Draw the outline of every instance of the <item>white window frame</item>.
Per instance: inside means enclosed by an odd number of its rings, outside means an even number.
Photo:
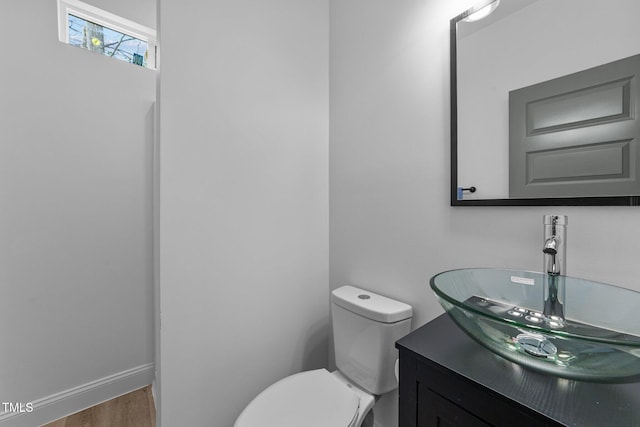
[[[147,69],[157,69],[157,39],[155,30],[101,9],[78,0],[58,0],[58,32],[59,40],[64,43],[69,44],[68,15],[73,15],[83,19],[117,31],[144,41],[148,44]]]

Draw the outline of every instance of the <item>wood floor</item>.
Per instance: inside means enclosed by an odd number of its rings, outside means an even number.
[[[43,426],[41,427],[155,427],[156,423],[154,402],[151,390],[151,385],[111,400]]]

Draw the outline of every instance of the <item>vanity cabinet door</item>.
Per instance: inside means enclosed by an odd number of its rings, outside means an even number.
[[[491,427],[489,424],[476,417],[465,410],[422,385],[419,385],[418,414],[417,427]]]
[[[418,419],[415,427],[486,427],[490,426],[503,427],[515,426],[522,427],[547,427],[560,425],[540,414],[530,411],[518,403],[505,396],[497,394],[483,385],[470,380],[439,365],[430,363],[417,362],[414,382],[417,395],[417,410],[414,414]]]

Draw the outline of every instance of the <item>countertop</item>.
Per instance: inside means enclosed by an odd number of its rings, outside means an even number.
[[[623,427],[640,426],[640,383],[638,378],[632,378],[634,382],[609,384],[579,381],[564,379],[537,372],[511,362],[489,351],[469,337],[455,325],[448,315],[444,314],[397,341],[396,347],[410,351],[420,362],[437,364],[485,387],[557,422],[566,426],[587,427]]]

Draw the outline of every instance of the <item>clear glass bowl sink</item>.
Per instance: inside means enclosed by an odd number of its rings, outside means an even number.
[[[482,268],[445,271],[431,278],[430,284],[444,309],[464,332],[496,354],[521,365],[564,378],[602,382],[640,381],[640,293],[611,285],[565,276],[551,276],[542,273]],[[550,309],[549,296],[557,303]]]

